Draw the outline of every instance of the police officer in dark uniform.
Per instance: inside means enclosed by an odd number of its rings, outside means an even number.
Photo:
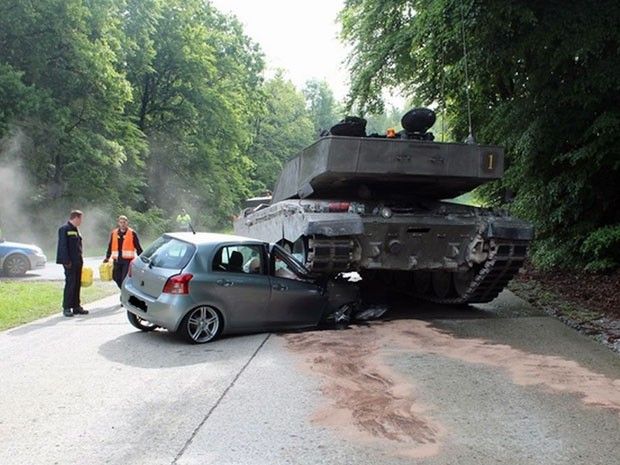
[[[81,276],[83,264],[82,249],[82,238],[77,227],[81,225],[83,213],[78,210],[73,210],[70,214],[68,222],[59,228],[58,233],[57,263],[63,265],[65,274],[65,283],[63,299],[63,315],[66,317],[72,317],[76,314],[88,314],[89,312],[81,307],[80,300],[81,280]]]

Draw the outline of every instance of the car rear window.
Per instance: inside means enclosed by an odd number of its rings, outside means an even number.
[[[181,269],[185,267],[195,252],[195,246],[191,244],[167,236],[163,236],[159,238],[140,255],[140,259],[154,267],[170,269]]]

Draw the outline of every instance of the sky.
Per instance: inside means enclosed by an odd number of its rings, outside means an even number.
[[[301,90],[308,79],[327,80],[338,101],[344,99],[348,91],[348,72],[344,63],[348,53],[343,43],[338,40],[340,29],[336,16],[343,6],[344,0],[211,0],[212,4],[220,11],[234,14],[244,26],[245,33],[259,43],[266,56],[268,69],[267,77],[280,67],[287,71],[286,75],[295,85]]]

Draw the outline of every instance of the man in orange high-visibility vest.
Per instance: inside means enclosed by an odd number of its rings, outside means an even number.
[[[132,260],[142,253],[142,248],[137,234],[133,229],[128,227],[128,219],[125,215],[118,216],[118,227],[111,232],[108,246],[104,262],[108,262],[110,258],[113,260],[113,279],[120,289],[123,281],[128,274],[129,266]]]

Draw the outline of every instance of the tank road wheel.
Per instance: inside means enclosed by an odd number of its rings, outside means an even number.
[[[377,271],[377,277],[380,282],[385,286],[394,286],[395,282],[394,272],[392,271],[387,270]]]
[[[436,296],[443,299],[453,297],[454,295],[454,289],[452,277],[452,273],[445,271],[436,271],[432,273],[432,288]]]
[[[382,271],[362,269],[358,271],[358,272],[362,279],[360,286],[360,291],[363,303],[369,303],[384,302],[386,298],[386,289],[389,288],[385,286],[381,277]]]
[[[470,270],[452,273],[454,289],[458,297],[463,297],[466,293],[470,286],[475,276],[475,273],[473,269],[468,269]]]
[[[421,295],[426,295],[430,291],[432,278],[431,276],[431,272],[425,271],[413,271],[413,284],[416,294]]]
[[[411,287],[411,276],[410,272],[398,270],[393,272],[394,282],[396,288],[401,291],[410,291]]]

